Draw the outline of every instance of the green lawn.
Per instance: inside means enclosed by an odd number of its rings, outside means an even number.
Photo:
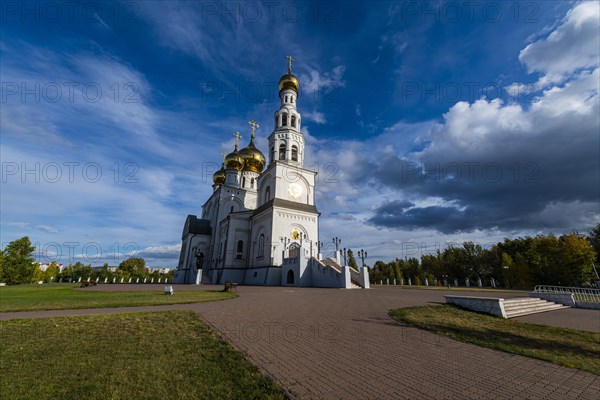
[[[156,291],[121,291],[107,292],[87,290],[74,290],[80,286],[76,284],[52,284],[50,285],[24,285],[0,287],[0,312],[17,311],[48,310],[117,307],[158,305],[203,302],[230,299],[238,296],[234,293],[199,290],[175,291],[173,295],[164,295],[163,285],[157,285]]]
[[[242,353],[234,349],[213,332],[195,313],[184,311],[120,314],[2,321],[0,337],[0,392],[5,399],[59,399],[63,400],[124,399],[285,399],[281,388],[265,376],[245,359]]]
[[[399,321],[461,341],[507,352],[535,358],[551,362],[560,365],[579,369],[600,375],[600,334],[590,332],[526,323],[463,310],[449,305],[414,307],[390,310],[390,316]]]

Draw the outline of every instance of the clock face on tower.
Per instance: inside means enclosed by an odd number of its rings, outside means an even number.
[[[300,231],[297,229],[293,229],[291,232],[291,237],[293,240],[297,240],[300,239],[301,235]]]
[[[297,183],[291,183],[288,188],[288,193],[292,198],[297,199],[302,195],[303,190],[302,186]]]

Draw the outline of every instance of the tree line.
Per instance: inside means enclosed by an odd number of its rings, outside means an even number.
[[[489,286],[492,278],[498,286],[510,289],[530,289],[537,285],[580,286],[591,286],[599,279],[593,263],[600,264],[600,223],[588,235],[570,233],[558,237],[553,234],[521,237],[514,239],[507,238],[488,249],[469,241],[459,246],[450,246],[442,251],[438,250],[435,254],[425,255],[420,258],[396,259],[390,262],[377,261],[369,271],[371,283],[376,283],[396,280],[397,284],[407,283],[409,278],[412,284],[423,285],[426,279],[432,286],[436,280],[439,286],[445,281],[453,283],[455,279],[463,286],[468,278],[472,285],[480,278],[484,286]]]
[[[78,262],[68,265],[61,270],[56,262],[51,262],[46,270],[42,271],[39,264],[34,261],[33,254],[36,248],[31,245],[30,239],[26,236],[9,243],[0,253],[0,282],[11,284],[21,284],[36,283],[40,281],[47,282],[58,282],[62,277],[62,281],[76,280],[80,278],[111,282],[115,280],[119,283],[122,278],[124,282],[130,279],[153,279],[157,282],[159,278],[167,278],[171,281],[174,274],[174,269],[167,274],[156,271],[151,273],[146,267],[145,260],[139,257],[134,257],[127,259],[120,263],[116,271],[112,271],[106,263],[100,269],[93,269],[91,265]]]

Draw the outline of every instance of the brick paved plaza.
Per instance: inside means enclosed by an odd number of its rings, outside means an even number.
[[[379,287],[369,290],[348,290],[272,287],[239,287],[239,299],[211,303],[133,308],[13,313],[2,313],[2,319],[149,310],[190,309],[197,312],[229,341],[248,355],[251,360],[284,386],[294,399],[531,399],[598,399],[600,392],[600,376],[524,357],[512,355],[459,342],[403,325],[389,318],[387,313],[390,308],[442,303],[445,291],[403,289],[396,287]],[[519,320],[600,331],[600,311],[568,309],[519,318]],[[106,285],[97,289],[125,290],[128,285]],[[494,292],[493,296],[514,297],[522,294]],[[185,286],[174,290],[194,290],[195,286]],[[135,289],[149,289],[147,285]]]

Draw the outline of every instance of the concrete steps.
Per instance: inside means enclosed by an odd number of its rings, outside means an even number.
[[[503,303],[507,319],[510,318],[555,310],[570,307],[551,302],[538,298],[515,298],[513,299],[505,299]]]

